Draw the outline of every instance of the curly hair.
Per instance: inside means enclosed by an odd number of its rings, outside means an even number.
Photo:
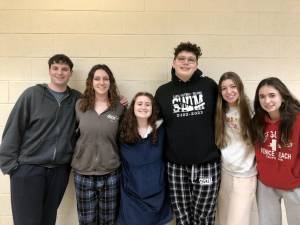
[[[158,118],[158,108],[153,97],[153,95],[147,92],[138,92],[133,98],[129,107],[128,111],[126,112],[120,125],[120,138],[121,142],[131,144],[133,144],[140,140],[141,138],[138,132],[138,124],[137,119],[134,112],[134,108],[136,100],[139,96],[145,96],[149,98],[151,102],[152,106],[152,111],[151,115],[148,119],[148,125],[152,126],[151,143],[156,145],[157,141],[157,131],[156,122]]]
[[[197,60],[198,60],[198,59],[202,54],[201,48],[195,44],[194,44],[190,42],[182,42],[175,48],[174,49],[174,60],[177,57],[180,52],[184,51],[191,52],[195,55]]]
[[[93,83],[94,75],[97,70],[101,70],[105,71],[108,75],[110,83],[110,86],[108,92],[108,97],[109,103],[111,107],[115,107],[116,105],[120,100],[119,90],[118,90],[115,79],[112,72],[108,66],[104,64],[98,64],[94,66],[93,66],[89,72],[86,81],[86,87],[82,96],[81,99],[79,107],[82,112],[84,112],[88,110],[93,109],[95,104],[95,92],[93,87]]]
[[[222,94],[222,82],[228,79],[232,80],[237,87],[239,94],[238,102],[237,106],[240,113],[240,122],[239,120],[241,130],[240,134],[244,142],[251,145],[252,140],[251,136],[252,132],[251,111],[249,100],[244,91],[244,86],[240,78],[237,73],[231,72],[226,72],[220,77],[218,85],[218,97],[217,101],[215,121],[216,127],[215,135],[216,141],[216,145],[221,149],[227,147],[227,137],[225,131],[225,115],[229,108],[228,103],[223,99]]]
[[[294,97],[284,83],[279,79],[275,77],[271,77],[264,79],[259,83],[255,93],[254,105],[255,115],[253,119],[253,125],[255,129],[253,131],[253,143],[263,143],[264,139],[265,116],[269,114],[261,107],[259,99],[259,93],[260,89],[264,86],[270,86],[274,88],[278,91],[282,98],[282,103],[279,109],[281,122],[279,127],[280,141],[282,145],[288,145],[289,143],[290,136],[292,132],[292,128],[296,115],[296,114],[300,112],[300,104],[298,100]]]

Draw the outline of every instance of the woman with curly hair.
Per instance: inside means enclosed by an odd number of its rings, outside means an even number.
[[[291,93],[283,82],[274,76],[261,80],[256,90],[254,103],[255,115],[253,119],[255,148],[257,164],[258,180],[257,194],[259,218],[260,225],[282,225],[281,201],[283,201],[286,209],[286,216],[289,225],[298,225],[300,220],[300,125],[300,103]]]
[[[128,110],[125,115],[120,127],[120,139],[121,143],[120,150],[122,164],[121,181],[121,197],[118,223],[122,225],[162,225],[168,223],[172,218],[172,214],[168,197],[166,193],[165,165],[162,158],[162,154],[164,138],[164,130],[161,125],[162,121],[158,119],[158,112],[152,95],[146,92],[139,92],[134,97]]]
[[[115,224],[117,215],[119,187],[119,168],[120,164],[119,153],[117,142],[117,134],[119,126],[119,121],[124,109],[120,102],[120,97],[114,76],[109,67],[103,64],[93,66],[88,75],[86,82],[86,87],[83,95],[77,102],[75,107],[78,124],[78,129],[79,137],[75,149],[72,162],[72,166],[74,170],[74,175],[78,215],[80,225],[91,224],[95,225],[106,224]]]

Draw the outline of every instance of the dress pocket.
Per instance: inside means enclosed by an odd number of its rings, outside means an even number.
[[[137,195],[141,198],[147,198],[155,195],[161,192],[164,188],[163,172],[163,168],[160,162],[158,163],[154,163],[148,164],[141,166],[132,168],[130,172],[129,173],[128,182],[127,186],[129,190]]]

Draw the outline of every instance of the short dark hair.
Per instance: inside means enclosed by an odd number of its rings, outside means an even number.
[[[183,51],[191,52],[196,55],[197,61],[198,59],[202,54],[201,48],[195,44],[194,44],[190,42],[181,42],[174,50],[174,60],[177,57],[179,53]]]
[[[63,54],[55,54],[55,55],[50,58],[49,58],[48,62],[49,68],[50,70],[51,65],[56,63],[61,64],[67,64],[70,68],[71,72],[73,68],[73,63],[69,57]]]

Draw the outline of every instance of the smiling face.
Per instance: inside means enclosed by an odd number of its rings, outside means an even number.
[[[134,108],[134,113],[137,119],[149,119],[152,114],[152,103],[150,98],[146,96],[138,96],[135,101]]]
[[[185,82],[186,81],[188,81],[196,70],[198,65],[198,62],[195,54],[191,52],[185,51],[181,51],[176,57],[173,61],[173,65],[172,65],[175,70],[175,72],[179,79],[180,79]]]
[[[279,111],[281,104],[282,106],[283,101],[282,97],[278,90],[272,86],[268,85],[265,85],[260,88],[258,93],[259,97],[259,101],[261,106],[269,115],[271,119],[276,119],[280,117],[280,111]]]
[[[61,90],[65,90],[66,87],[69,80],[72,75],[72,72],[69,66],[70,65],[68,65],[64,63],[54,63],[53,65],[52,63],[49,69],[49,74],[51,81],[51,82],[49,85],[49,87],[53,89],[58,91]]]
[[[225,79],[227,80],[222,81],[221,86],[221,94],[223,99],[227,102],[229,106],[234,107],[232,106],[237,106],[238,100],[240,96],[239,91],[237,86],[234,82],[234,81],[230,79]]]
[[[108,96],[108,92],[110,87],[110,81],[109,76],[104,70],[100,69],[99,69],[95,71],[93,79],[93,88],[95,92],[95,95],[101,96],[106,95],[104,96]]]

